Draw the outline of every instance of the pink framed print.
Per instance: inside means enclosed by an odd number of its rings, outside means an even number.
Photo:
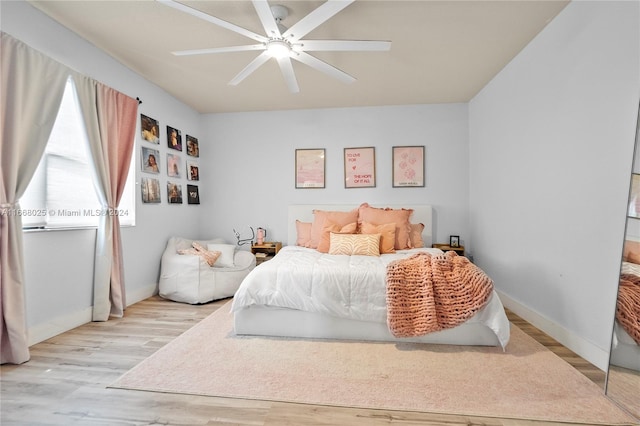
[[[169,177],[180,178],[181,176],[181,157],[178,155],[167,153],[167,174]]]
[[[295,149],[295,189],[303,188],[307,189],[312,188],[325,188],[325,149]]]
[[[375,147],[363,147],[361,148],[344,148],[344,162],[345,188],[354,188],[375,187]]]
[[[395,146],[392,153],[393,175],[393,187],[425,187],[425,146]]]

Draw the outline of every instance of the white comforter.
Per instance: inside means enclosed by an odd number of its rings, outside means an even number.
[[[235,312],[251,305],[258,305],[287,308],[329,315],[337,317],[382,323],[387,322],[386,297],[386,267],[390,262],[419,252],[442,253],[439,249],[428,248],[404,250],[378,257],[370,256],[352,256],[323,254],[316,250],[295,246],[284,246],[273,259],[258,266],[245,278],[235,295],[231,310]],[[509,322],[495,290],[487,305],[468,321],[484,323],[493,330],[504,348],[509,338]]]

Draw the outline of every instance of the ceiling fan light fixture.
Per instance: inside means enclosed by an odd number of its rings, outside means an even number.
[[[272,58],[276,59],[289,89],[293,93],[299,92],[292,60],[297,61],[346,83],[351,83],[355,81],[354,77],[308,53],[316,51],[388,51],[391,45],[391,41],[369,40],[307,40],[303,38],[356,0],[326,0],[288,29],[281,23],[289,14],[288,8],[281,5],[269,6],[269,0],[251,0],[264,30],[264,35],[257,33],[185,5],[179,0],[155,0],[161,3],[249,38],[260,44],[223,47],[224,48],[201,49],[173,52],[177,55],[191,55],[262,50],[262,52],[257,56],[228,83],[232,85],[237,85],[253,72]]]
[[[280,39],[275,39],[269,41],[266,46],[266,50],[271,57],[278,58],[283,58],[289,56],[291,51],[291,45],[287,41]]]

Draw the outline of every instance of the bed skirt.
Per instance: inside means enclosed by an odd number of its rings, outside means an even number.
[[[497,332],[481,322],[471,320],[454,328],[427,334],[422,336],[403,338],[396,338],[390,332],[386,323],[371,322],[334,317],[311,312],[307,312],[285,308],[251,305],[234,313],[234,325],[235,333],[239,335],[253,335],[279,337],[372,341],[405,342],[482,346],[497,346],[505,348],[508,338],[508,331],[499,339]]]

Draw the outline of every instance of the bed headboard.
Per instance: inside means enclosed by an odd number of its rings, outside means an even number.
[[[348,211],[356,208],[360,205],[345,205],[347,204],[338,205],[305,204],[306,205],[290,205],[288,208],[288,222],[287,245],[294,245],[297,239],[296,224],[296,219],[305,222],[313,222],[314,217],[313,213],[313,209],[335,211]],[[424,228],[422,235],[425,247],[431,247],[433,231],[432,212],[432,207],[429,205],[417,205],[413,204],[395,205],[377,205],[373,204],[372,207],[387,207],[397,209],[402,208],[409,209],[413,209],[414,211],[411,217],[411,223],[424,223]]]

